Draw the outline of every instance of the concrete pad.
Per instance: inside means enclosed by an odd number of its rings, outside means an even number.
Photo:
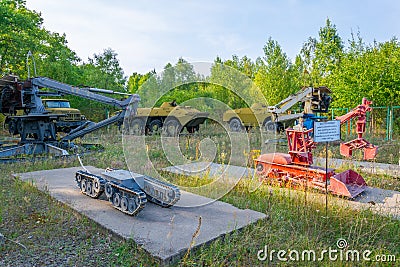
[[[82,194],[75,183],[75,172],[81,169],[79,166],[74,168],[57,169],[17,174],[13,175],[25,181],[32,181],[40,190],[47,191],[55,198],[97,222],[104,227],[125,238],[130,238],[140,245],[153,256],[160,259],[162,264],[168,264],[178,259],[184,255],[191,244],[194,240],[193,248],[197,247],[233,231],[237,230],[266,217],[265,214],[248,209],[242,210],[224,202],[216,201],[204,206],[187,208],[181,207],[162,208],[151,203],[147,203],[145,208],[137,215],[133,217],[114,209],[106,199],[93,199]],[[183,200],[194,203],[203,202],[204,197],[181,191]],[[86,168],[91,172],[96,174],[100,174],[103,170],[90,166]],[[199,235],[192,240],[194,234],[199,226],[199,217],[201,217],[201,221]]]
[[[388,190],[377,188],[371,187],[367,187],[367,189],[358,197],[354,200],[356,208],[370,208],[373,212],[378,213],[384,215],[389,215],[400,220],[400,192],[392,190]]]
[[[388,190],[372,187],[368,187],[365,191],[354,200],[348,200],[340,198],[337,198],[337,203],[356,209],[370,209],[379,214],[391,216],[400,220],[400,192],[392,190]],[[207,162],[196,162],[196,163],[167,167],[162,170],[182,175],[203,177],[207,175],[214,176],[212,175],[218,176],[222,172],[227,172],[228,169],[233,170],[226,174],[226,176],[230,175],[234,179],[252,179],[255,173],[254,169],[235,166],[226,167],[230,165],[224,165]],[[378,169],[383,171],[385,169],[395,170],[397,167],[385,166],[390,164],[377,165],[382,169]],[[324,194],[315,194],[315,198],[318,199],[320,195],[322,200],[324,198]],[[334,164],[339,164],[341,161],[334,161]],[[280,188],[283,190],[291,190],[286,188]],[[364,163],[365,167],[369,165]]]

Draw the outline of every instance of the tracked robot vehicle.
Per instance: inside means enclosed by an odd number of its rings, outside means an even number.
[[[135,215],[143,209],[148,201],[156,204],[162,207],[169,207],[175,204],[180,198],[180,190],[175,186],[148,176],[135,173],[126,170],[116,169],[107,169],[100,175],[93,174],[86,170],[81,170],[76,172],[75,180],[82,193],[93,198],[99,198],[104,192],[106,197],[111,203],[113,207],[129,215]]]

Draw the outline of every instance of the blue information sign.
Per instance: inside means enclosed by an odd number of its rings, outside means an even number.
[[[321,122],[314,122],[314,142],[330,142],[340,140],[340,121],[338,120],[331,120],[333,121]]]

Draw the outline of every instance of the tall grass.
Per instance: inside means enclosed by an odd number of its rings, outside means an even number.
[[[296,266],[371,266],[372,262],[331,262],[327,260],[320,262],[305,262],[259,261],[256,253],[267,245],[269,249],[296,250],[313,249],[319,251],[330,247],[335,248],[338,238],[345,238],[349,245],[347,249],[370,250],[375,254],[396,254],[400,259],[400,225],[399,220],[374,213],[369,210],[352,210],[336,197],[328,196],[328,213],[325,214],[324,196],[318,193],[274,187],[263,185],[254,191],[250,190],[256,186],[249,180],[242,180],[234,189],[224,196],[221,200],[243,209],[247,208],[266,213],[267,218],[241,230],[227,235],[197,249],[191,250],[189,254],[175,265],[196,266],[259,266],[263,265]],[[11,173],[78,166],[80,162],[74,157],[1,164],[0,185],[0,230],[5,236],[26,246],[26,250],[11,242],[0,248],[1,263],[9,264],[25,262],[25,265],[54,265],[101,266],[157,266],[157,260],[151,257],[139,246],[130,241],[125,241],[115,237],[93,222],[64,205],[54,200],[46,193],[39,191],[31,184],[12,178]],[[110,128],[87,136],[81,142],[98,142],[105,146],[105,151],[83,155],[83,163],[101,168],[111,167],[118,168],[127,168],[121,143],[121,135],[115,127]],[[182,152],[188,159],[199,159],[198,145],[204,137],[212,137],[219,145],[216,163],[228,163],[227,158],[220,158],[221,153],[228,153],[231,147],[226,136],[221,133],[212,134],[219,129],[203,129],[200,134],[182,137],[179,144]],[[150,158],[157,168],[165,167],[169,164],[161,149],[159,136],[146,137]],[[399,181],[395,177],[365,175],[369,184],[399,190]],[[190,178],[178,175],[169,178],[176,183],[185,186],[196,186],[208,183],[212,178]],[[250,149],[259,149],[260,138],[255,134],[250,136]],[[278,144],[277,150],[287,151],[284,145]],[[332,151],[331,156],[337,155]]]

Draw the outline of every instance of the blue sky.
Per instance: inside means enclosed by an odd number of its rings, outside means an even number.
[[[174,64],[180,56],[191,62],[203,61],[211,62],[218,56],[227,60],[234,54],[240,57],[246,55],[254,60],[263,55],[263,47],[269,37],[277,41],[293,61],[303,44],[310,36],[317,37],[319,29],[324,26],[327,17],[335,24],[340,35],[346,43],[352,32],[360,31],[361,35],[366,43],[371,43],[375,40],[379,42],[390,40],[393,36],[400,37],[400,0],[382,0],[378,1],[368,0],[338,0],[334,1],[320,0],[303,1],[299,0],[232,1],[224,0],[199,0],[195,1],[175,0],[136,0],[132,1],[114,0],[27,0],[28,8],[41,12],[45,28],[51,31],[66,34],[69,46],[81,59],[85,60],[109,47],[116,51],[122,67],[128,76],[133,72],[145,73],[153,69],[160,71],[169,62]]]

